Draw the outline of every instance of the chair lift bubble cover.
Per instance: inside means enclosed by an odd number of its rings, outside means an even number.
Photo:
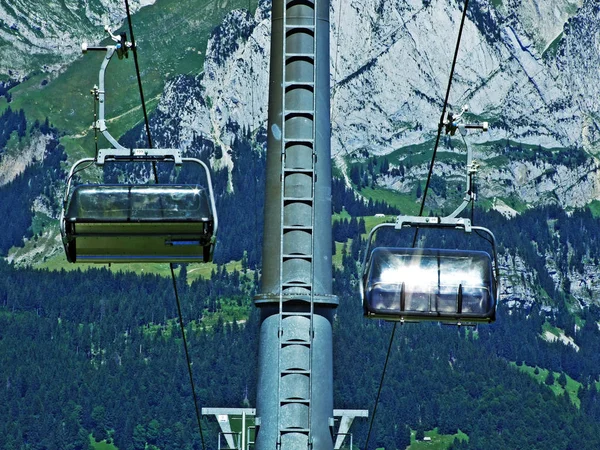
[[[397,248],[378,247],[373,250],[364,285],[364,306],[366,315],[389,320],[399,320],[414,321],[427,320],[455,322],[460,321],[491,322],[495,320],[495,283],[492,273],[492,262],[488,253],[481,251],[466,251],[441,249]]]
[[[213,217],[205,188],[198,185],[80,185],[75,187],[65,215],[65,225],[67,237],[67,256],[71,262],[128,262],[147,261],[193,262],[204,261],[208,255],[205,248],[210,248],[212,235]]]

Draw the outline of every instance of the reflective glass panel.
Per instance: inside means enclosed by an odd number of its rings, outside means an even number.
[[[367,307],[372,313],[393,314],[409,313],[430,315],[432,319],[436,317],[468,315],[481,316],[488,316],[494,309],[491,257],[485,252],[433,249],[389,248],[380,247],[373,250],[365,288]]]
[[[66,220],[76,222],[87,222],[166,221],[210,221],[212,217],[207,194],[204,188],[198,185],[80,185],[74,189],[67,212]]]

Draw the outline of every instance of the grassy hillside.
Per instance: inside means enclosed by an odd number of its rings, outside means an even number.
[[[150,112],[156,107],[167,81],[178,74],[200,74],[203,70],[206,46],[213,30],[231,10],[239,8],[256,10],[257,0],[204,0],[199,2],[191,0],[158,0],[154,5],[143,8],[132,18],[147,106]],[[61,74],[49,74],[41,70],[45,63],[44,55],[31,54],[32,64],[41,68],[36,74],[10,90],[10,104],[6,97],[0,97],[0,114],[9,107],[14,111],[24,110],[29,128],[37,121],[43,123],[47,118],[56,130],[68,158],[66,169],[77,159],[92,155],[95,148],[93,131],[91,127],[94,117],[94,102],[89,90],[98,83],[98,73],[105,54],[101,52],[90,52],[80,57]],[[111,134],[117,138],[143,119],[133,57],[130,53],[129,59],[120,60],[114,55],[106,72],[106,116]],[[64,268],[66,263],[57,243],[58,227],[54,221],[37,213],[33,233],[37,237],[35,241],[27,241],[23,248],[13,249],[10,253],[21,261],[38,263],[44,268],[57,269]],[[10,139],[5,154],[23,153],[23,147],[29,145],[29,133],[21,140]],[[210,276],[211,266],[194,270],[194,276]],[[167,273],[169,268],[153,267],[146,270],[155,273]],[[130,40],[128,25],[126,21],[123,28],[114,32],[126,31]],[[105,39],[101,45],[112,45],[111,39]],[[142,272],[141,267],[132,267],[128,269]]]
[[[241,8],[256,8],[256,0],[204,0],[200,2],[192,0],[158,0],[156,4],[142,9],[132,18],[145,94],[150,109],[156,106],[166,81],[177,74],[198,74],[202,72],[207,41],[212,31],[231,10]],[[12,101],[9,105],[15,110],[24,109],[29,121],[49,119],[52,124],[67,135],[62,139],[68,154],[84,149],[90,154],[93,146],[89,128],[93,120],[93,101],[89,91],[98,81],[98,72],[104,54],[94,52],[80,57],[64,72],[58,75],[39,72],[21,84],[11,89]],[[107,91],[106,118],[119,118],[111,124],[111,133],[117,137],[142,120],[142,116],[133,58],[118,60],[115,56],[107,69]],[[8,106],[5,98],[0,98],[0,113]],[[124,27],[116,32],[126,31],[130,40],[128,27],[126,22]],[[109,45],[113,42],[106,39],[101,45]],[[41,58],[33,54],[31,58]],[[44,66],[41,59],[39,66]]]

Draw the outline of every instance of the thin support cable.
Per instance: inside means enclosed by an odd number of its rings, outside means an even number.
[[[365,450],[368,450],[368,445],[370,438],[371,433],[374,422],[374,418],[376,414],[380,396],[382,389],[386,371],[389,359],[391,352],[392,344],[394,339],[397,326],[397,322],[394,322],[392,332],[390,338],[385,361],[381,377],[377,395],[371,419],[368,433],[365,446]]]
[[[80,172],[85,170],[94,164],[95,164],[96,160],[92,161],[83,167],[74,171],[71,175],[67,180],[67,184],[71,181],[76,174]]]
[[[459,30],[458,36],[449,77],[441,116],[439,121],[437,134],[427,178],[425,188],[423,192],[423,198],[418,216],[422,216],[424,211],[425,203],[433,172],[434,164],[441,136],[442,131],[444,127],[444,120],[446,113],[453,78],[459,50],[468,7],[469,0],[465,0]],[[413,243],[414,248],[418,239],[419,228],[416,228]]]
[[[256,138],[254,132],[260,128],[260,118],[258,119],[258,123],[255,130],[254,128],[255,116],[255,84],[254,67],[252,53],[252,47],[250,47],[251,59],[250,57],[251,77],[252,82],[251,87],[251,114],[249,130],[248,142],[251,154],[255,151]],[[256,234],[255,232],[255,238],[257,241],[257,247],[260,245],[258,229],[259,231],[259,215],[255,213],[254,217]],[[256,175],[256,158],[252,157],[252,167],[253,179]],[[252,189],[254,203],[257,204],[257,189]],[[251,0],[248,0],[248,10],[250,15],[252,15],[251,10]],[[258,44],[256,40],[251,34],[250,36],[258,46]],[[247,258],[247,263],[248,265],[250,256],[246,254]],[[260,151],[258,148],[256,151]],[[255,14],[256,16],[256,9]]]
[[[481,233],[477,230],[473,230],[477,236],[486,241],[492,246],[492,249],[494,246],[494,242],[487,236]],[[473,225],[474,221],[474,205],[472,202],[471,213],[471,222]]]
[[[133,28],[128,0],[125,0],[125,5],[129,28],[136,73],[141,102],[149,148],[153,148],[153,144],[150,130],[149,121],[145,100],[141,78],[137,54],[137,48],[134,37]],[[158,183],[158,178],[157,165],[153,161],[152,165],[155,182]]]
[[[187,364],[190,383],[192,390],[196,416],[198,428],[202,443],[203,449],[206,449],[201,423],[201,418],[193,376],[191,365],[191,361],[188,348],[180,301],[179,298],[173,263],[170,263],[170,268],[176,300],[178,312],[179,322]]]
[[[174,271],[174,264],[170,262],[170,270],[178,312],[179,323],[181,331],[184,349],[192,392],[196,416],[198,428],[201,439],[203,449],[207,448],[206,447],[201,424],[201,417],[193,376],[190,357],[188,347],[180,301],[177,286],[176,277]],[[149,148],[153,148],[148,116],[144,96],[137,56],[130,11],[129,7],[128,0],[125,0],[126,11],[128,20],[136,72],[146,130]],[[152,164],[155,182],[159,183],[156,163],[154,161]]]
[[[140,73],[138,60],[137,55],[137,48],[134,37],[133,28],[129,6],[128,0],[125,0],[126,11],[128,22],[130,34],[135,66],[142,107],[145,122],[148,141],[150,149],[154,147],[153,146],[151,136],[147,111],[144,96]]]
[[[442,130],[444,126],[444,120],[454,73],[464,25],[469,0],[465,0],[457,41],[450,73],[440,121],[438,127],[438,131],[429,170],[426,184],[420,209],[419,216],[423,215],[426,197],[429,187]],[[369,429],[365,446],[365,450],[368,450],[368,446],[373,425],[382,388],[396,330],[397,322],[394,322],[383,369],[373,411],[371,418]],[[416,228],[412,246],[415,247],[417,241],[419,228]]]

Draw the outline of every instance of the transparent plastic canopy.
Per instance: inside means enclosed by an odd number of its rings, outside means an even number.
[[[484,251],[467,251],[438,249],[392,248],[378,247],[372,251],[363,289],[365,314],[390,320],[404,320],[408,321],[431,320],[456,322],[462,320],[492,322],[495,317],[495,282],[493,277],[491,257]]]
[[[207,222],[213,219],[206,190],[201,185],[80,185],[75,187],[67,210],[66,217],[67,222],[83,223],[88,222],[178,222]]]
[[[146,262],[211,262],[214,250],[214,237],[215,221],[206,190],[198,185],[80,185],[74,189],[67,206],[64,218],[64,234],[63,240],[68,261],[73,262],[111,263]]]

